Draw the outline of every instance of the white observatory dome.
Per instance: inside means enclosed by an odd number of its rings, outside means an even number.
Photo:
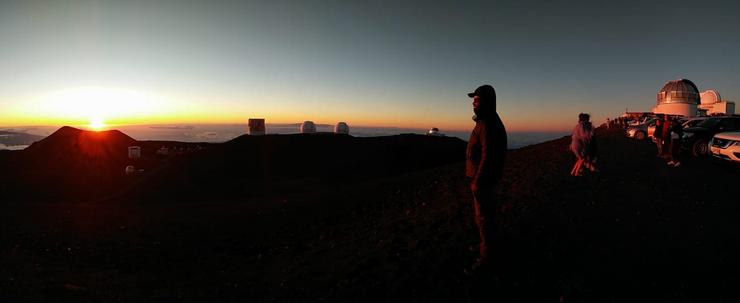
[[[440,132],[440,130],[436,127],[432,127],[427,133],[427,135],[432,136],[445,136],[444,134]]]
[[[126,175],[130,175],[134,173],[135,171],[135,170],[134,166],[130,165],[129,165],[125,167],[125,173]]]
[[[337,134],[349,134],[349,126],[344,122],[340,122],[336,124],[334,128],[334,133]]]
[[[701,96],[700,101],[702,105],[707,105],[714,104],[720,102],[721,102],[721,97],[719,93],[717,91],[713,90],[709,90],[702,92],[700,96]]]
[[[300,133],[315,133],[316,131],[316,127],[313,121],[305,121],[301,124],[300,129]]]

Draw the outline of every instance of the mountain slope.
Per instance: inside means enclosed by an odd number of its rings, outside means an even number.
[[[663,160],[655,157],[655,145],[625,139],[622,130],[598,131],[600,172],[578,178],[567,175],[574,161],[566,137],[508,152],[503,179],[497,189],[497,201],[503,206],[497,218],[502,240],[495,246],[492,270],[468,277],[461,270],[474,260],[477,240],[470,194],[461,162],[380,178],[289,195],[276,195],[243,203],[206,197],[187,203],[172,199],[158,203],[131,203],[137,200],[122,199],[108,203],[0,204],[0,251],[8,252],[0,261],[0,299],[7,301],[51,300],[72,301],[288,301],[403,301],[407,302],[574,301],[688,301],[711,298],[715,301],[736,301],[740,249],[738,207],[727,191],[737,180],[737,169],[714,165],[703,159],[684,158],[682,167],[666,166]],[[695,177],[712,176],[711,182]]]
[[[205,198],[211,200],[240,200],[272,194],[295,194],[338,188],[351,183],[405,173],[464,160],[465,142],[460,139],[411,135],[365,138],[329,134],[297,135],[240,136],[231,141],[175,158],[170,160],[167,167],[156,175],[151,176],[127,196],[132,199],[154,198],[158,199],[193,200]]]
[[[128,158],[128,147],[139,143],[135,140],[117,130],[96,132],[82,130],[65,126],[43,139],[34,143],[26,149],[17,153],[7,165],[10,173],[5,177],[10,184],[11,194],[20,197],[40,197],[65,199],[70,198],[80,198],[87,199],[102,195],[123,182],[123,171],[126,165],[130,162]]]

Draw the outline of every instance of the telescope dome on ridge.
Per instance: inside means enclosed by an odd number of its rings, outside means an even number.
[[[316,131],[316,127],[313,121],[305,121],[301,124],[300,129],[300,133],[315,133]]]
[[[678,80],[669,81],[665,83],[658,93],[656,99],[656,106],[653,110],[654,113],[674,115],[678,115],[688,117],[692,117],[697,115],[697,108],[700,98],[699,91],[696,85],[691,81],[687,79],[676,79]]]
[[[444,136],[446,135],[440,132],[440,130],[436,127],[432,127],[427,133],[427,135],[432,136]]]
[[[349,134],[349,126],[344,122],[340,122],[336,124],[334,128],[334,133],[337,134]]]

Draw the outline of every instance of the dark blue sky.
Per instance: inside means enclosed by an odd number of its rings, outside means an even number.
[[[725,1],[307,1],[0,1],[0,118],[1,124],[64,123],[81,117],[56,115],[44,105],[60,91],[90,89],[132,92],[152,96],[147,102],[161,102],[162,106],[126,111],[160,122],[240,122],[251,116],[264,116],[275,122],[314,121],[327,124],[346,119],[351,124],[464,129],[470,127],[470,101],[464,94],[482,83],[492,83],[499,93],[499,111],[508,127],[514,130],[568,130],[580,111],[591,112],[597,121],[630,110],[651,110],[662,83],[678,78],[692,79],[701,89],[717,89],[725,99],[738,100],[740,77],[740,3]],[[105,118],[123,122],[144,120],[101,110]]]

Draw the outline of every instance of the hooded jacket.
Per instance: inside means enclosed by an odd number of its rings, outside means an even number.
[[[501,179],[507,147],[507,137],[505,128],[500,118],[496,112],[496,102],[494,98],[493,100],[483,100],[476,111],[476,116],[473,118],[476,123],[475,127],[471,133],[467,146],[466,159],[466,176],[472,178],[471,182],[482,188],[487,187],[492,187]]]
[[[579,158],[585,159],[594,156],[592,151],[594,141],[593,138],[593,127],[590,121],[580,121],[573,129],[571,139],[570,150]]]

